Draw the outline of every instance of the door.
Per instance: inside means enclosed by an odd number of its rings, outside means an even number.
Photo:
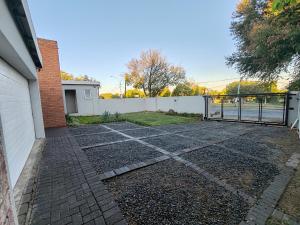
[[[77,107],[76,90],[65,90],[65,98],[66,102],[67,114],[77,113],[78,112]]]
[[[6,63],[0,58],[0,109],[3,132],[3,134],[9,174],[13,186],[14,186],[23,168],[31,150],[35,139],[35,134],[31,103],[28,82],[23,76]]]

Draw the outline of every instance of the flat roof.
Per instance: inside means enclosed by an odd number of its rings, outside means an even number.
[[[100,82],[94,81],[85,81],[69,80],[63,80],[61,81],[62,85],[85,85],[96,86],[100,86]]]

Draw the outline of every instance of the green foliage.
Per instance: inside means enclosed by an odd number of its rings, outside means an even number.
[[[171,96],[171,92],[169,88],[167,87],[163,89],[163,91],[158,95],[161,97],[170,97]]]
[[[205,87],[193,84],[191,85],[192,87],[192,95],[195,96],[201,95],[205,95],[207,88]]]
[[[289,84],[288,90],[291,91],[300,91],[300,75],[299,77],[295,77],[293,81]]]
[[[103,99],[109,99],[120,98],[119,94],[115,93],[117,94],[107,93],[102,93],[101,95],[100,93],[100,98]]]
[[[160,112],[139,112],[137,113],[133,113],[123,114],[122,117],[126,119],[126,121],[132,122],[138,124],[146,126],[155,126],[173,124],[179,124],[196,122],[200,120],[200,118],[198,117],[185,117],[177,115],[166,115],[166,113]]]
[[[70,80],[85,81],[91,81],[96,82],[97,80],[92,77],[86,76],[88,75],[83,75],[77,76],[77,77],[71,74],[64,71],[61,71],[60,73],[62,81],[63,80]]]
[[[62,81],[63,80],[74,80],[74,76],[71,74],[64,71],[61,71],[60,73]]]
[[[203,114],[191,113],[180,113],[176,112],[172,109],[171,109],[166,113],[165,113],[166,115],[179,116],[185,117],[189,117],[200,118],[198,119],[203,120]]]
[[[276,82],[264,83],[256,81],[241,81],[240,89],[240,93],[243,94],[265,93],[271,93],[271,92],[275,93],[280,92],[282,91],[277,88],[277,84]],[[226,86],[226,94],[236,94],[238,93],[238,89],[239,81],[236,81],[231,83]]]
[[[105,111],[102,115],[102,118],[103,122],[109,122],[110,118],[110,116],[111,116],[109,111]]]
[[[186,80],[186,82],[178,84],[173,91],[172,96],[193,96],[204,95],[206,92],[207,88],[202,86],[200,86],[192,82],[187,82]]]
[[[126,93],[126,98],[141,98],[145,97],[145,96],[144,92],[138,89],[129,89],[131,90],[127,90]]]
[[[181,115],[166,115],[165,113],[159,112],[140,112],[136,113],[129,113],[120,115],[119,119],[116,119],[116,115],[112,116],[111,114],[108,120],[103,118],[103,114],[102,116],[72,116],[72,120],[74,121],[78,121],[77,125],[90,124],[97,124],[101,123],[114,122],[127,121],[142,125],[148,126],[152,126],[172,124],[177,124],[197,122],[198,121],[202,119],[201,115],[196,116],[189,116],[185,117]]]
[[[236,41],[237,51],[227,58],[227,64],[234,67],[245,77],[258,78],[265,81],[277,80],[282,72],[287,72],[291,75],[299,74],[300,68],[300,16],[300,0],[242,0],[238,5],[231,27],[231,31]]]
[[[117,121],[121,118],[121,114],[118,112],[115,113],[115,118]]]
[[[179,84],[178,84],[173,91],[172,96],[192,96],[193,94],[193,90],[189,83],[187,82]]]

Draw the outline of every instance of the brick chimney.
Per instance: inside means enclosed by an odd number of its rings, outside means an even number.
[[[38,43],[42,57],[43,68],[38,72],[39,85],[40,89],[42,109],[43,113],[44,123],[45,128],[56,127],[62,127],[66,126],[66,122],[65,118],[63,98],[62,93],[62,89],[60,73],[60,68],[58,52],[58,46],[56,41],[43,39],[38,38]]]

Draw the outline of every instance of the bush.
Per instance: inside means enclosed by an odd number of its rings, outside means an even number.
[[[71,115],[66,114],[65,117],[67,125],[68,126],[76,126],[80,125],[79,121],[78,121],[77,117],[69,116]]]
[[[70,115],[66,114],[65,117],[66,121],[68,125],[71,124],[72,124],[73,120],[73,119]]]
[[[121,115],[118,111],[117,113],[116,111],[115,116],[116,121],[119,121],[121,117]]]
[[[165,114],[168,115],[176,115],[179,114],[172,109],[169,109],[169,111]]]
[[[203,114],[193,113],[180,113],[173,111],[175,110],[170,109],[167,113],[164,114],[169,115],[175,116],[190,117],[199,117],[201,121],[202,119],[203,121]]]
[[[102,116],[103,122],[109,122],[110,118],[110,112],[109,111],[105,111]]]

